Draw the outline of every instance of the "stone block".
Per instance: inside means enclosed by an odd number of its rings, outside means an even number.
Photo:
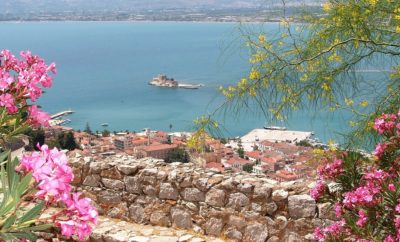
[[[159,198],[162,199],[174,200],[178,200],[179,196],[178,190],[173,186],[169,183],[161,183],[160,188]]]
[[[209,190],[206,195],[205,202],[209,205],[219,207],[224,207],[225,203],[225,197],[226,195],[224,190],[216,189],[213,188]]]
[[[245,230],[245,235],[244,239],[245,241],[254,242],[265,242],[268,237],[268,229],[266,225],[258,223],[254,223],[247,226]]]
[[[201,202],[205,201],[205,197],[204,192],[203,192],[196,188],[185,188],[182,195],[183,199],[187,201],[194,202]]]
[[[289,196],[288,201],[288,208],[290,217],[295,219],[304,218],[310,218],[315,216],[316,212],[316,204],[315,200],[310,197],[309,195],[305,194],[303,195],[297,195]]]

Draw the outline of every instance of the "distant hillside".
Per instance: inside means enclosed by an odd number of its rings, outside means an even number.
[[[275,7],[281,4],[281,0],[0,0],[0,6],[1,12],[5,14],[9,13],[13,14],[24,13],[43,13],[66,12],[70,11],[77,12],[89,11],[90,12],[131,11],[140,10],[179,9],[188,9],[192,8],[205,9],[227,9],[250,8],[266,8]],[[286,0],[288,6],[299,5],[320,5],[323,0]]]

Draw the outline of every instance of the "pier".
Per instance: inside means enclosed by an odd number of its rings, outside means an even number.
[[[70,110],[64,110],[66,111],[62,111],[50,116],[52,118],[50,119],[55,119],[60,117],[74,113],[74,111]]]

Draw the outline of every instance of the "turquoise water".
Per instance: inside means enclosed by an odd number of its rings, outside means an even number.
[[[102,130],[101,123],[109,123],[110,130],[140,130],[145,127],[169,131],[169,124],[173,125],[172,130],[190,130],[193,119],[213,110],[222,100],[216,90],[217,86],[233,83],[245,75],[248,70],[246,51],[239,48],[237,24],[217,23],[133,22],[29,22],[25,23],[0,23],[0,49],[8,48],[15,53],[28,49],[46,59],[47,62],[56,62],[58,73],[55,77],[54,85],[38,102],[47,112],[53,113],[70,108],[77,112],[67,118],[72,120],[69,126],[82,130],[88,121],[93,130]],[[346,125],[342,115],[333,118],[323,113],[313,118],[309,112],[300,112],[293,115],[286,126],[296,130],[315,131],[316,135],[324,140],[333,137],[333,130],[343,130]],[[228,136],[242,135],[254,128],[264,126],[265,117],[249,113],[234,118],[228,114],[225,119],[225,126]],[[147,82],[159,73],[164,73],[180,81],[194,83],[202,83],[206,86],[198,90],[167,89],[149,86]],[[268,31],[277,31],[278,26],[272,23],[265,26]]]

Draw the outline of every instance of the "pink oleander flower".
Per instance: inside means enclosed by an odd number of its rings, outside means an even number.
[[[390,235],[386,236],[386,238],[384,240],[384,242],[395,242],[395,238],[391,235]]]
[[[357,222],[356,223],[358,226],[363,227],[364,227],[364,226],[367,222],[368,218],[366,214],[363,210],[359,210],[358,214],[359,218]]]
[[[87,236],[91,234],[92,230],[91,224],[97,224],[97,218],[98,214],[95,208],[91,204],[91,200],[88,198],[80,198],[81,194],[79,193],[75,193],[71,196],[64,193],[63,200],[67,207],[64,211],[64,214],[71,219],[66,221],[58,221],[57,224],[62,230],[62,234],[69,237],[72,235],[77,235],[79,240],[84,241]]]
[[[8,93],[5,93],[0,95],[0,106],[5,107],[8,113],[12,114],[17,112],[18,110],[17,106],[16,108],[14,97],[10,94]]]
[[[322,232],[321,228],[317,227],[314,231],[313,235],[315,240],[320,241],[318,242],[322,242],[325,241],[326,237]]]
[[[364,175],[363,178],[365,180],[374,180],[381,183],[382,182],[387,178],[389,177],[389,174],[386,172],[380,169],[371,169],[373,170],[369,172]]]
[[[336,239],[340,238],[340,236],[346,232],[344,229],[344,227],[346,224],[345,220],[341,220],[334,223],[329,226],[326,227],[321,230],[317,231],[317,235],[318,235],[320,239],[317,240],[321,241],[325,241],[325,239],[329,236],[330,236]],[[314,232],[314,237],[316,234],[314,230]],[[319,231],[319,235],[318,233]]]
[[[28,172],[32,172],[32,176],[38,184],[39,191],[36,194],[37,197],[49,200],[54,199],[55,201],[59,201],[64,193],[70,193],[71,189],[71,183],[73,179],[72,169],[68,165],[68,161],[66,155],[55,148],[52,150],[48,149],[47,145],[43,145],[40,149],[40,152],[34,152],[30,155],[24,155],[21,160],[21,168]]]
[[[387,146],[388,145],[379,143],[376,147],[374,153],[374,155],[380,159],[384,153],[387,147]]]
[[[49,123],[50,117],[47,113],[40,110],[38,108],[36,105],[33,105],[28,108],[28,110],[29,116],[28,121],[32,126],[36,127],[45,126],[49,126]]]
[[[378,131],[379,134],[382,134],[395,128],[396,127],[396,123],[395,122],[397,118],[397,116],[393,114],[382,114],[381,117],[376,119],[374,125],[374,129]]]
[[[326,187],[323,181],[322,180],[318,180],[316,184],[310,191],[310,196],[315,200],[317,200],[324,195],[324,194]]]
[[[396,191],[396,188],[394,184],[393,183],[389,183],[391,184],[388,184],[388,190],[393,192]]]
[[[318,173],[320,177],[325,178],[333,179],[339,175],[344,171],[343,168],[343,160],[339,159],[335,159],[333,163],[328,163],[318,169]]]
[[[335,214],[337,218],[341,218],[343,214],[342,205],[338,202],[336,202],[334,208]]]
[[[398,203],[395,208],[395,210],[399,215],[400,213],[400,203]],[[398,200],[398,202],[399,202],[399,201]]]
[[[343,194],[344,197],[343,202],[344,206],[350,208],[354,207],[355,205],[372,206],[379,202],[378,201],[376,197],[376,196],[380,191],[380,187],[377,186],[373,183],[367,183],[367,185],[365,186],[359,187],[355,190],[350,192],[347,192]]]

